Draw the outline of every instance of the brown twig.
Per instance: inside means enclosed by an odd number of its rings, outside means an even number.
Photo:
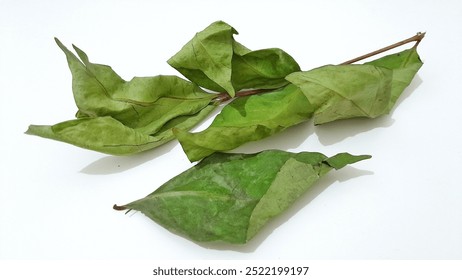
[[[387,51],[406,44],[412,42],[416,42],[416,43],[413,48],[417,47],[417,46],[424,37],[425,36],[425,32],[418,32],[417,34],[409,38],[388,46],[369,53],[350,60],[344,62],[339,65],[345,65],[354,63],[359,61],[376,55]]]

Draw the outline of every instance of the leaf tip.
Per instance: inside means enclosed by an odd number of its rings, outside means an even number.
[[[33,125],[29,125],[29,126],[25,132],[24,130],[24,134],[31,135],[32,133]]]
[[[369,155],[352,155],[348,153],[340,153],[336,155],[325,160],[325,164],[326,163],[330,166],[335,169],[340,169],[346,166],[346,165],[355,163],[364,160],[369,159],[373,156]]]
[[[40,131],[41,132],[45,131],[48,127],[49,126],[39,125],[29,125],[28,129],[24,132],[24,134],[31,135],[41,135]]]
[[[62,50],[66,49],[66,48],[62,42],[56,37],[54,37],[54,39],[56,43]]]

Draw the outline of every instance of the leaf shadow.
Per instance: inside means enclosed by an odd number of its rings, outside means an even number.
[[[80,172],[85,174],[92,175],[105,175],[119,173],[129,170],[147,162],[153,159],[161,156],[171,151],[179,142],[171,141],[163,145],[154,149],[137,154],[128,156],[107,156],[99,159],[84,167]]]
[[[385,115],[375,119],[356,118],[337,121],[317,126],[315,126],[314,132],[318,137],[319,141],[324,145],[331,145],[342,141],[348,138],[353,137],[358,134],[382,127],[382,128],[389,127],[394,123],[394,119],[392,117],[393,113],[399,105],[411,95],[422,83],[422,80],[417,74],[409,86],[405,89],[388,115]]]
[[[341,120],[317,126],[315,126],[314,131],[318,138],[319,142],[323,145],[328,146],[341,142],[346,139],[368,131],[370,131],[379,128],[383,128],[390,127],[394,122],[390,115],[386,115],[375,119],[368,119],[360,118]]]
[[[251,253],[256,251],[259,246],[263,243],[272,232],[296,215],[299,211],[312,201],[331,185],[335,182],[343,182],[355,178],[368,175],[373,175],[374,172],[367,170],[358,169],[351,166],[347,166],[340,170],[329,174],[322,178],[306,192],[300,197],[285,211],[271,220],[268,224],[264,226],[260,232],[251,240],[247,244],[239,245],[232,245],[221,243],[195,243],[200,246],[209,249],[224,251],[236,251],[242,253]]]
[[[312,121],[306,121],[288,128],[281,132],[266,138],[257,141],[249,142],[229,152],[238,153],[255,153],[260,151],[273,149],[286,150],[294,149],[300,146],[308,137],[314,133],[314,127]]]

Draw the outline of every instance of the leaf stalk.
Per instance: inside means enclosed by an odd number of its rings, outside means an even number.
[[[119,211],[129,210],[128,209],[128,208],[124,206],[119,206],[116,204],[114,204],[113,209]]]
[[[236,93],[235,98],[240,97],[248,96],[257,94],[264,93],[277,90],[278,88],[274,89],[254,89],[250,90],[240,91]],[[214,100],[219,102],[220,103],[225,102],[233,98],[226,92],[220,92]]]

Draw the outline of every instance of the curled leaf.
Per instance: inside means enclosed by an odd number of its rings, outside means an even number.
[[[365,65],[372,65],[392,70],[393,76],[392,74],[391,94],[390,101],[387,108],[386,112],[388,113],[393,107],[400,96],[405,89],[411,82],[416,74],[423,64],[421,60],[417,51],[416,47],[397,53],[385,56],[381,58],[365,63]]]
[[[273,150],[252,154],[233,154],[217,153],[203,160],[195,166],[175,177],[144,198],[122,206],[114,206],[116,210],[129,209],[138,210],[170,231],[200,242],[213,241],[222,241],[230,243],[245,243],[255,236],[269,220],[283,212],[321,177],[332,169],[338,169],[355,162],[370,158],[370,155],[356,156],[345,153],[328,158],[322,154],[309,152],[295,153]]]
[[[398,53],[389,55],[361,65],[329,65],[306,71],[289,74],[286,78],[291,84],[281,89],[255,96],[241,97],[225,106],[209,127],[201,132],[191,133],[178,129],[174,131],[190,161],[196,161],[217,151],[228,151],[248,142],[262,139],[313,117],[315,125],[342,119],[361,117],[374,118],[387,114],[394,105],[403,91],[410,83],[422,64],[415,48]]]
[[[222,21],[218,21],[213,23],[202,31],[197,33],[178,53],[168,60],[168,63],[190,80],[202,87],[219,92],[225,91],[233,98],[237,91],[246,88],[272,89],[286,85],[285,76],[293,72],[300,71],[300,67],[292,57],[280,49],[275,48],[251,51],[239,43],[235,41],[233,35],[238,34],[234,28]]]
[[[81,50],[74,46],[78,57],[66,48],[60,41],[56,39],[57,44],[65,53],[72,75],[72,87],[75,101],[79,110],[76,115],[77,119],[65,122],[52,126],[30,126],[26,133],[69,143],[81,147],[101,152],[118,155],[131,154],[153,148],[175,138],[171,130],[174,126],[184,129],[190,129],[208,115],[216,106],[212,99],[217,96],[206,92],[190,82],[174,76],[136,77],[129,81],[125,81],[107,65],[95,64],[90,62],[87,55]]]
[[[314,120],[315,124],[321,124],[336,120],[358,117],[368,117],[373,118],[384,114],[390,100],[390,96],[392,75],[392,71],[384,68],[380,68],[368,65],[342,65],[336,66],[330,65],[308,71],[294,73],[286,77],[289,81],[300,88],[316,109],[314,115]]]
[[[174,127],[187,130],[191,128],[207,116],[210,112],[216,108],[210,104],[195,115],[177,117],[167,122],[153,135],[145,134],[127,126],[115,119],[109,116],[101,117],[85,117],[56,124],[51,126],[45,125],[30,125],[25,134],[35,135],[50,139],[61,141],[83,148],[113,155],[128,155],[137,153],[157,147],[175,139],[172,130]]]
[[[203,131],[194,133],[179,129],[174,129],[174,133],[181,144],[190,161],[197,161],[211,154],[216,151],[224,151],[233,149],[247,142],[259,140],[265,138],[286,128],[302,122],[308,119],[312,116],[313,108],[301,91],[295,85],[288,85],[283,88],[270,93],[237,98],[223,108],[219,115],[217,115],[211,125]]]
[[[301,89],[311,103],[315,106],[314,119],[315,124],[321,124],[337,120],[358,117],[374,118],[388,113],[395,104],[400,95],[412,80],[422,64],[415,47],[404,51],[383,57],[361,65],[328,65],[308,71],[292,73],[285,78]]]

